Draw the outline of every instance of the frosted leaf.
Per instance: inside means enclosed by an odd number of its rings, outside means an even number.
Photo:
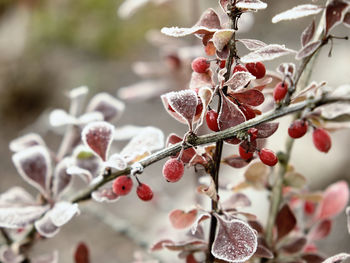
[[[312,227],[312,228],[308,234],[308,239],[314,241],[322,240],[330,234],[332,226],[332,221],[328,219],[325,219],[317,224],[317,225]]]
[[[222,203],[222,209],[225,210],[234,209],[238,207],[246,207],[251,206],[251,202],[250,200],[245,194],[241,193],[235,193],[237,194],[232,194],[228,199],[223,202]]]
[[[321,40],[316,40],[318,41],[311,42],[302,48],[296,55],[296,59],[299,60],[300,60],[311,55],[321,46],[322,42]]]
[[[211,8],[207,8],[209,9],[205,10],[198,21],[195,26],[200,26],[212,29],[220,29],[221,27],[221,25],[219,17],[215,11]]]
[[[218,51],[222,51],[224,47],[228,44],[232,37],[235,31],[232,29],[222,29],[215,32],[212,38],[213,43],[215,47]]]
[[[51,126],[56,127],[67,125],[77,124],[77,119],[73,116],[72,116],[65,111],[61,109],[55,109],[50,113],[49,120]]]
[[[201,88],[198,92],[198,95],[200,98],[202,102],[202,107],[203,109],[201,113],[200,119],[196,127],[195,131],[203,124],[206,114],[208,106],[209,105],[211,101],[213,96],[213,92],[210,88],[204,87],[205,88]]]
[[[145,128],[141,126],[130,125],[126,125],[115,129],[114,138],[114,140],[120,141],[124,140],[128,140],[139,134]]]
[[[15,139],[10,142],[9,147],[12,152],[18,152],[30,147],[39,145],[44,146],[45,146],[45,143],[39,134],[34,133],[30,133]]]
[[[248,49],[252,51],[254,51],[260,48],[267,46],[267,44],[259,40],[253,39],[238,39],[237,41],[241,43]]]
[[[90,101],[87,107],[86,111],[89,112],[99,112],[103,114],[105,122],[106,121],[113,121],[119,119],[123,113],[125,108],[125,106],[123,102],[115,98],[107,93],[99,93],[94,96]]]
[[[176,37],[182,37],[194,34],[209,34],[213,33],[217,31],[217,29],[213,28],[211,29],[206,27],[200,26],[195,26],[191,28],[190,28],[168,27],[163,27],[161,30],[162,33],[169,36]]]
[[[283,12],[277,15],[272,18],[272,23],[277,23],[284,20],[290,20],[297,19],[299,18],[317,14],[323,10],[324,9],[323,7],[311,4],[303,4],[305,5],[300,5],[296,6],[289,10]]]
[[[104,120],[104,117],[102,113],[100,112],[94,111],[96,112],[89,112],[84,114],[79,117],[77,122],[78,124],[83,126],[91,122],[102,121]]]
[[[345,103],[333,103],[318,108],[320,111],[321,109],[321,115],[323,119],[334,121],[349,121],[350,119],[350,108],[349,104]]]
[[[189,250],[187,251],[196,250],[205,250],[207,246],[207,244],[205,241],[191,238],[190,240],[174,242],[174,241],[168,239],[162,240],[156,243],[151,246],[151,250],[152,252],[166,248],[173,251],[178,251]]]
[[[344,16],[343,23],[346,27],[350,27],[350,12],[347,12]]]
[[[274,134],[277,130],[279,126],[279,123],[275,122],[272,122],[268,123],[263,123],[256,126],[255,128],[258,129],[257,138],[267,138]]]
[[[10,205],[19,204],[25,205],[34,204],[35,200],[27,191],[20,187],[16,186],[9,189],[5,192],[0,195],[0,206]]]
[[[261,162],[259,161],[260,162],[255,162],[251,163],[246,171],[245,170],[244,176],[246,181],[255,186],[260,186],[265,185],[266,181],[267,183],[269,172],[269,168]]]
[[[120,154],[124,158],[126,162],[133,160],[136,156],[140,156],[146,153],[152,152],[153,151],[158,150],[164,147],[164,136],[163,132],[159,129],[155,127],[145,127],[142,132],[135,136],[123,149]]]
[[[213,177],[210,177],[210,181],[209,186],[205,185],[200,185],[197,189],[198,192],[206,195],[216,202],[217,200],[218,202],[218,195],[216,189],[215,183],[212,178]]]
[[[24,257],[22,255],[18,255],[18,254],[14,252],[12,248],[7,246],[2,246],[0,249],[0,261],[4,263],[20,263],[24,261]]]
[[[197,95],[195,91],[191,90],[180,90],[182,91],[168,93],[162,96],[163,105],[169,113],[172,116],[179,121],[178,117],[182,118],[188,125],[190,130],[192,130],[193,120],[196,114],[196,110],[198,103]],[[178,115],[180,116],[176,116],[175,113]]]
[[[197,209],[193,209],[187,212],[184,211],[179,209],[178,209],[171,211],[169,215],[169,219],[173,227],[177,229],[181,229],[186,228],[192,225],[195,220],[197,216]]]
[[[335,183],[334,183],[327,187],[323,194],[323,198],[319,206],[318,205],[317,217],[318,219],[322,219],[331,218],[337,215],[342,212],[345,208],[348,202],[349,198],[349,191],[348,184],[344,181],[339,181]]]
[[[236,5],[237,8],[245,10],[245,9],[252,10],[258,10],[265,9],[267,6],[267,4],[261,1],[257,0],[240,0]]]
[[[344,14],[344,11],[348,9],[347,8],[350,4],[341,0],[334,0],[330,1],[326,8],[326,19],[325,34],[327,35],[331,29],[342,22]]]
[[[118,97],[119,97],[124,100],[133,101],[142,101],[155,97],[159,96],[165,92],[169,91],[169,82],[164,80],[145,80],[147,81],[142,81],[131,85],[129,86],[119,88],[117,92]]]
[[[237,105],[232,102],[223,94],[221,90],[220,91],[220,95],[222,100],[221,105],[221,106],[218,118],[218,123],[220,130],[224,130],[235,126],[239,124],[244,122],[246,120],[244,115],[243,114],[239,109]]]
[[[89,124],[83,129],[82,134],[82,139],[85,145],[87,146],[104,161],[106,161],[108,154],[109,149],[114,137],[114,126],[106,122],[94,122]]]
[[[350,95],[350,84],[346,84],[342,85],[336,88],[330,95],[333,97],[349,97]]]
[[[230,2],[230,0],[219,0],[219,3],[221,7],[225,14],[226,12],[227,14],[228,9],[228,5]]]
[[[213,71],[209,70],[208,71],[204,73],[200,73],[194,72],[192,73],[190,82],[189,87],[192,90],[196,92],[200,90],[201,88],[205,87],[212,88],[214,85],[212,78],[212,72]]]
[[[70,91],[68,95],[70,99],[75,99],[84,98],[88,93],[88,87],[86,86],[82,86],[75,88]]]
[[[46,213],[43,217],[36,221],[35,224],[34,223],[36,229],[41,236],[48,238],[50,238],[54,236],[58,233],[60,229],[56,226],[53,223],[48,213]]]
[[[257,236],[255,232],[248,224],[243,221],[236,219],[227,220],[219,215],[214,214],[218,221],[218,230],[216,234],[214,242],[212,247],[211,252],[215,258],[227,261],[228,262],[244,262],[253,256],[256,250],[258,245]]]
[[[302,32],[301,37],[301,45],[304,46],[308,44],[312,39],[314,35],[316,26],[315,25],[315,20],[313,20],[311,24]]]
[[[16,167],[19,174],[30,184],[36,188],[47,197],[50,186],[51,176],[51,161],[50,156],[46,148],[42,146],[34,146],[14,154],[12,157],[13,162]]]
[[[293,53],[295,53],[295,51],[287,48],[283,45],[273,44],[271,44],[256,50],[255,51],[248,54],[241,58],[241,62],[245,63],[249,63],[263,61],[272,60],[279,57]]]
[[[265,246],[258,244],[257,249],[254,255],[254,257],[258,257],[263,258],[273,259],[274,257],[273,253],[267,248]]]
[[[242,89],[242,91],[238,92],[231,93],[230,96],[233,97],[238,100],[241,104],[245,104],[251,106],[258,106],[262,104],[264,102],[265,98],[263,94],[263,93],[256,89],[249,89],[251,90]]]
[[[288,204],[285,204],[280,210],[277,215],[276,220],[278,239],[279,240],[288,234],[293,230],[296,225],[297,221],[295,216]]]
[[[126,168],[127,166],[127,164],[124,158],[119,154],[112,154],[104,164],[105,167],[108,167],[113,168],[117,170],[122,170]]]
[[[321,263],[340,263],[345,260],[349,258],[350,258],[350,254],[344,253],[340,253],[338,254],[328,258],[324,261]]]
[[[138,10],[149,2],[151,1],[149,0],[125,0],[119,7],[117,12],[119,17],[123,19],[125,19],[129,18],[137,12],[137,10]]]
[[[48,209],[50,207],[46,206],[33,206],[35,205],[27,206],[2,206],[1,204],[0,209],[0,227],[9,228],[22,228],[32,223],[37,219],[41,217]]]
[[[181,159],[185,164],[188,163],[194,158],[196,154],[196,150],[192,147],[183,151],[183,153]],[[171,133],[167,138],[166,144],[167,146],[172,145],[177,143],[182,142],[183,139],[179,136],[173,133]],[[178,156],[179,154],[175,155]]]
[[[202,222],[212,217],[211,216],[209,213],[203,213],[199,215],[194,222],[191,227],[191,231],[192,235],[195,235],[198,230],[199,227],[201,222]]]
[[[86,183],[90,183],[92,180],[94,176],[91,174],[89,170],[84,169],[77,166],[70,166],[66,171],[66,173],[72,176],[78,176],[82,178]]]
[[[72,164],[72,159],[68,157],[66,157],[57,164],[55,168],[52,186],[52,191],[54,196],[57,197],[70,185],[71,181],[71,176],[68,172],[67,174],[67,170]]]
[[[95,201],[100,202],[112,203],[117,201],[120,197],[118,196],[114,193],[112,188],[113,182],[110,182],[104,185],[104,186],[93,192],[92,193],[92,197]]]
[[[55,204],[53,208],[47,213],[49,216],[52,222],[56,227],[60,227],[67,223],[72,219],[74,215],[79,214],[78,204],[74,203],[74,204],[64,201]]]
[[[235,91],[236,90],[239,88],[242,88],[246,86],[250,81],[255,79],[255,75],[254,77],[251,73],[242,71],[237,71],[239,72],[235,72],[225,84],[229,86],[231,90]]]
[[[49,254],[38,256],[31,260],[31,263],[58,263],[58,253],[59,252],[55,251]]]

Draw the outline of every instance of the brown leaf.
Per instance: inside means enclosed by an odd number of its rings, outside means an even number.
[[[302,259],[308,263],[322,263],[324,261],[324,257],[320,255],[311,253],[309,254],[305,254],[301,256]]]
[[[240,157],[241,156],[235,155],[231,155],[231,156],[224,158],[223,162],[228,165],[234,168],[240,168],[244,167],[250,163],[248,162]]]
[[[218,201],[218,195],[216,189],[215,183],[212,178],[211,176],[210,178],[210,185],[208,186],[204,185],[200,185],[197,189],[198,192],[201,193],[205,194],[211,198],[212,200],[217,201]]]
[[[311,24],[302,32],[301,37],[301,43],[302,47],[303,47],[309,43],[313,37],[315,32],[315,20],[313,20]]]
[[[300,60],[311,55],[321,46],[322,42],[321,40],[319,40],[309,43],[300,50],[296,55],[296,59],[299,60]]]
[[[343,11],[348,7],[348,3],[345,2],[341,0],[333,0],[327,5],[326,10],[326,21],[325,34],[328,35],[329,31],[338,24],[341,23],[343,16]]]
[[[251,164],[250,164],[247,170],[245,171],[244,176],[247,182],[248,182],[256,186],[261,186],[265,185],[266,181],[267,181],[269,172],[269,168],[261,162],[256,162]]]
[[[292,231],[296,225],[297,222],[295,217],[288,204],[285,204],[278,213],[276,218],[276,222],[278,235],[278,240],[282,238]]]
[[[307,239],[304,237],[296,237],[298,238],[294,238],[289,242],[285,245],[284,245],[280,248],[285,252],[290,253],[288,254],[293,254],[299,252],[304,248],[307,243]]]

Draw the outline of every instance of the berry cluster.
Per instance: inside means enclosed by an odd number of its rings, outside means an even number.
[[[116,178],[113,184],[113,192],[118,196],[124,196],[130,193],[133,187],[133,182],[130,176],[123,175]],[[152,189],[146,184],[138,182],[138,186],[136,190],[137,195],[141,200],[146,201],[150,201],[153,197],[153,193]]]

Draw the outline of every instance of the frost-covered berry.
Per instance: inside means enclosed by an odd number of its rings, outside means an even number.
[[[201,73],[205,73],[208,69],[210,66],[210,64],[207,58],[201,57],[199,57],[194,60],[193,61],[191,65],[194,72]]]
[[[247,72],[249,71],[242,65],[239,64],[235,66],[233,70],[233,74],[240,71]]]
[[[116,178],[113,184],[113,191],[116,195],[120,196],[127,195],[131,190],[133,186],[133,182],[131,178],[128,176],[124,175]]]
[[[286,95],[288,91],[288,85],[284,82],[279,82],[275,87],[273,91],[273,96],[275,101],[278,102],[282,100],[283,100]]]
[[[141,182],[138,186],[136,191],[137,195],[141,200],[146,201],[150,201],[153,197],[153,192],[150,187],[146,184],[142,183]]]
[[[171,158],[173,159],[170,159],[164,164],[163,169],[163,175],[166,180],[170,182],[176,182],[180,180],[184,173],[184,165],[182,161],[175,158]]]
[[[307,121],[303,120],[294,120],[290,126],[289,125],[288,132],[289,136],[294,139],[303,137],[306,133],[308,129],[308,125]]]
[[[277,155],[272,151],[268,149],[264,148],[263,149],[262,148],[258,154],[261,161],[265,164],[269,166],[273,166],[277,164],[278,160]]]
[[[321,128],[316,128],[313,132],[313,142],[316,148],[320,151],[326,153],[330,150],[332,144],[331,142],[331,138],[328,132],[325,130]]]
[[[209,129],[215,132],[219,131],[218,123],[217,121],[218,117],[218,113],[217,112],[213,110],[208,110],[206,114],[206,119],[207,125]]]
[[[264,77],[266,73],[266,69],[264,64],[261,62],[257,62],[255,63],[247,63],[245,66],[248,71],[254,76],[257,78],[255,79],[260,79]]]
[[[247,152],[246,149],[244,149],[240,144],[239,149],[239,154],[241,158],[245,160],[249,160],[253,157],[253,153],[251,152]]]

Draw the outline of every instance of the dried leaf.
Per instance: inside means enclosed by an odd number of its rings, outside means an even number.
[[[212,246],[211,252],[215,258],[229,262],[242,262],[246,261],[253,256],[257,248],[258,243],[256,234],[254,230],[246,223],[240,220],[236,219],[227,220],[219,215],[214,214],[218,221],[218,230],[216,234],[214,242]]]
[[[197,209],[193,209],[187,212],[177,209],[172,211],[171,211],[169,215],[169,219],[173,227],[177,229],[181,229],[186,228],[192,225],[196,219],[197,215]]]
[[[289,10],[283,12],[277,15],[272,18],[272,23],[276,23],[285,20],[290,20],[297,19],[299,18],[317,14],[323,10],[323,7],[311,4],[303,4],[305,5],[300,5],[296,6]]]
[[[267,4],[259,0],[240,0],[236,5],[237,8],[242,9],[245,11],[246,9],[251,10],[261,10],[266,8],[267,6]]]
[[[275,122],[272,122],[268,123],[263,123],[256,126],[255,128],[258,129],[257,138],[267,138],[274,134],[277,130],[279,126],[279,123]]]
[[[204,87],[198,91],[198,95],[200,98],[202,103],[202,107],[203,109],[201,113],[200,119],[196,126],[195,131],[199,130],[198,129],[203,123],[207,112],[208,106],[212,100],[213,95],[213,91],[210,88]]]
[[[323,198],[319,206],[317,217],[318,219],[322,219],[331,218],[335,216],[344,210],[348,202],[349,198],[349,189],[346,181],[339,181],[327,187],[323,194]]]
[[[269,168],[261,162],[255,162],[251,164],[250,164],[244,174],[246,181],[256,186],[261,187],[259,186],[264,186],[268,179],[269,172]]]
[[[299,188],[300,189],[304,187],[306,183],[306,178],[302,175],[294,171],[290,171],[292,172],[287,172],[284,178],[284,185],[286,186],[290,186],[295,188]]]
[[[228,165],[234,168],[240,168],[244,167],[250,163],[240,157],[239,155],[232,155],[225,158],[224,158],[223,162]]]
[[[30,133],[15,139],[10,142],[9,147],[12,152],[18,152],[30,147],[36,146],[38,145],[45,146],[45,143],[39,134],[34,133]]]
[[[319,223],[311,229],[308,235],[308,238],[313,241],[317,241],[323,239],[329,235],[331,231],[332,225],[332,221],[328,219],[325,219]]]
[[[26,206],[13,206],[15,205],[8,206],[4,206],[0,205],[0,227],[9,228],[22,228],[32,223],[39,218],[47,211],[49,207],[47,206],[30,205]]]
[[[72,165],[72,159],[68,157],[66,157],[56,165],[54,173],[52,189],[52,192],[55,197],[57,197],[70,185],[71,181],[71,175],[67,173],[67,169]]]
[[[267,44],[259,40],[253,39],[238,39],[237,41],[242,43],[248,50],[253,51],[254,51],[263,47],[267,46]]]
[[[304,237],[296,237],[298,238],[294,238],[285,245],[284,245],[280,248],[285,252],[291,254],[297,253],[301,251],[305,246],[307,243],[307,239]]]
[[[124,161],[130,162],[138,156],[142,156],[146,153],[149,153],[156,150],[160,149],[164,147],[164,136],[163,132],[159,129],[155,127],[145,127],[142,132],[141,132],[130,141],[123,149],[120,154],[126,160]]]
[[[102,203],[102,202],[111,203],[118,201],[120,197],[116,195],[113,191],[112,184],[113,186],[113,182],[111,182],[104,185],[104,186],[93,192],[92,191],[91,197],[96,201]]]
[[[301,37],[301,43],[302,47],[306,46],[312,39],[314,35],[316,26],[315,25],[315,20],[313,20],[311,24],[302,32]]]
[[[74,257],[75,263],[88,263],[90,262],[89,249],[87,245],[83,242],[80,242],[76,247],[74,254]]]
[[[296,197],[304,201],[309,201],[317,203],[321,201],[323,197],[322,198],[322,193],[320,192],[314,192],[312,193],[304,193],[298,194],[294,197]]]
[[[16,167],[19,174],[30,184],[39,190],[43,195],[48,196],[48,192],[50,187],[51,177],[51,161],[50,156],[46,148],[42,146],[34,146],[21,151],[16,153],[11,157]]]
[[[324,261],[322,262],[325,263],[340,263],[345,260],[349,258],[350,258],[350,254],[344,253],[340,253],[338,254],[328,258]]]
[[[89,124],[83,129],[82,134],[82,139],[85,145],[88,147],[98,156],[104,161],[106,161],[108,154],[109,149],[114,137],[114,126],[106,122],[94,122]]]
[[[255,79],[255,78],[251,73],[242,71],[237,71],[239,72],[236,72],[231,76],[229,80],[226,81],[225,85],[227,85],[231,88],[230,89],[234,91],[238,89],[238,88],[242,88],[246,86],[249,82]]]
[[[211,198],[212,200],[217,201],[218,201],[218,195],[216,189],[215,183],[212,178],[211,176],[210,178],[210,182],[209,186],[204,185],[200,185],[197,190],[198,190],[199,193],[201,193],[205,194]]]
[[[326,8],[326,19],[325,34],[328,35],[329,31],[337,25],[342,22],[343,16],[343,11],[347,9],[348,5],[348,3],[344,1],[340,0],[331,0],[333,1],[329,2]]]
[[[299,60],[300,60],[311,55],[321,46],[322,42],[321,40],[316,40],[318,41],[311,42],[309,43],[300,50],[296,55],[296,59]]]
[[[239,109],[237,105],[232,102],[223,94],[221,90],[220,89],[221,102],[221,106],[218,118],[218,123],[220,130],[224,130],[235,126],[245,121],[246,120],[244,115],[243,114]]]
[[[212,38],[213,43],[216,49],[221,52],[226,45],[228,44],[232,37],[235,31],[232,29],[222,29],[215,32]]]
[[[241,58],[241,62],[245,63],[249,63],[263,61],[272,60],[279,57],[290,54],[295,53],[295,51],[287,48],[283,45],[273,44],[271,44],[266,46],[252,52],[248,54]]]
[[[164,248],[175,251],[193,251],[206,250],[207,246],[207,243],[201,240],[195,239],[193,239],[185,241],[176,242],[166,239],[168,240],[162,240],[158,242],[151,247],[151,251],[155,251],[160,250]]]
[[[288,234],[293,230],[297,223],[296,218],[294,214],[288,205],[289,204],[285,204],[280,210],[277,215],[276,220],[277,229],[278,235],[278,240],[282,238]]]
[[[246,207],[251,206],[251,202],[250,200],[245,194],[241,193],[237,193],[232,195],[231,195],[229,199],[225,200],[221,205],[223,210],[227,210],[234,209],[238,207]]]
[[[104,120],[109,122],[114,121],[120,118],[124,111],[125,107],[124,103],[107,93],[98,93],[91,99],[87,107],[86,112],[99,112],[103,114]]]

